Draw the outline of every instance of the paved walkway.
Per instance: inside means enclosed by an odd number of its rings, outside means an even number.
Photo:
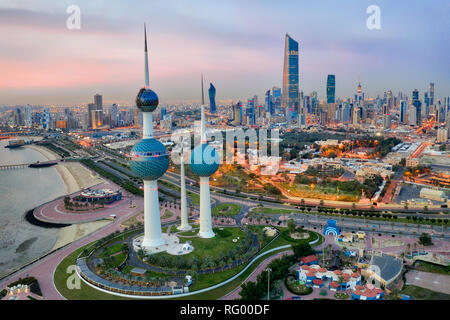
[[[294,253],[290,250],[286,250],[270,257],[266,259],[261,263],[258,266],[242,283],[246,283],[250,281],[255,282],[259,274],[264,271],[268,264],[272,261],[283,256],[284,255],[292,254]],[[241,290],[241,286],[240,286],[234,290],[221,298],[218,300],[234,300],[239,299],[242,297],[238,294]]]

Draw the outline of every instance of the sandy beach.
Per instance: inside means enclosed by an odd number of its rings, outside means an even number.
[[[80,190],[86,188],[96,185],[104,181],[103,179],[83,166],[78,162],[63,162],[65,163],[60,163],[54,167],[58,172],[63,180],[66,186],[66,190],[67,194],[71,194]],[[26,146],[41,153],[48,160],[55,160],[59,158],[58,155],[44,147],[36,145],[31,145]]]
[[[54,166],[64,182],[67,194],[72,194],[82,189],[94,186],[105,181],[100,176],[85,167],[78,162],[73,162],[69,161],[60,163]],[[112,221],[105,220],[101,220],[87,223],[77,224],[62,228],[59,231],[58,238],[52,250],[56,249],[87,235],[104,226],[110,223]],[[60,159],[58,155],[44,147],[36,145],[29,145],[26,147],[37,151],[43,155],[48,160],[53,160]]]
[[[54,250],[79,239],[111,223],[113,221],[104,219],[106,220],[102,220],[85,223],[78,224],[74,224],[60,229],[58,239],[55,244],[52,250]]]

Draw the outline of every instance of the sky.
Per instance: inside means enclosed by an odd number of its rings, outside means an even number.
[[[272,1],[266,0],[129,0],[125,1],[115,0],[0,0],[0,105],[41,104],[71,105],[90,103],[95,93],[101,93],[105,102],[131,104],[139,88],[144,85],[143,22],[147,23],[149,46],[150,72],[150,87],[158,93],[161,103],[200,100],[200,74],[204,73],[205,81],[215,83],[217,100],[243,100],[258,94],[262,102],[265,90],[282,84],[284,39],[286,33],[299,42],[300,89],[307,95],[316,90],[321,99],[326,95],[326,79],[328,74],[336,74],[336,96],[344,98],[354,95],[359,78],[366,96],[375,96],[389,90],[410,94],[416,87],[422,95],[431,82],[435,82],[435,91],[438,98],[450,95],[450,2],[446,0],[397,0],[393,1],[361,0]],[[381,30],[369,30],[365,24],[369,15],[365,11],[370,4],[380,6]],[[78,31],[66,28],[67,8],[74,4],[79,6],[81,14],[81,27]]]

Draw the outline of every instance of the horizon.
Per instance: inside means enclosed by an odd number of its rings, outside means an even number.
[[[175,3],[159,2],[143,3],[135,1],[76,1],[81,10],[81,30],[70,30],[66,28],[67,8],[74,1],[41,2],[2,0],[0,4],[0,41],[5,45],[0,54],[0,67],[6,75],[0,81],[1,105],[77,105],[89,103],[96,92],[102,94],[105,102],[132,105],[137,91],[145,83],[142,65],[144,49],[143,42],[143,24],[147,22],[150,72],[150,85],[158,94],[162,104],[179,103],[183,101],[200,101],[199,77],[203,72],[206,83],[212,82],[216,88],[217,101],[244,101],[256,94],[262,100],[266,90],[275,86],[282,88],[284,37],[286,33],[299,43],[299,88],[307,95],[316,90],[320,99],[325,99],[327,74],[336,74],[336,97],[344,99],[354,95],[359,78],[366,97],[382,96],[385,91],[402,92],[410,97],[413,89],[418,89],[421,97],[431,81],[435,84],[437,100],[450,94],[450,80],[444,66],[448,64],[450,48],[446,33],[450,26],[448,19],[450,4],[442,0],[423,3],[419,1],[378,1],[381,11],[381,30],[369,30],[366,25],[368,1],[353,1],[351,6],[345,8],[328,0],[312,3],[250,1],[241,5],[236,1],[220,3],[182,1]]]

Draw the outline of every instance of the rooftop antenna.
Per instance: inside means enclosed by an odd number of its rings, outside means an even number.
[[[149,86],[149,74],[148,57],[147,40],[146,29],[146,25],[144,22],[144,26],[145,44],[145,71],[144,69],[145,75],[145,87],[148,88]]]

